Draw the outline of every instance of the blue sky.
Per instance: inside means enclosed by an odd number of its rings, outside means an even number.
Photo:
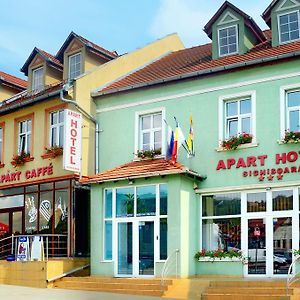
[[[202,29],[210,18],[222,4],[224,0],[95,0],[16,0],[12,1],[0,0],[1,13],[0,26],[0,70],[18,76],[23,77],[19,70],[22,66],[35,46],[55,54],[72,30],[90,40],[110,50],[117,50],[119,54],[131,51],[168,34],[177,32],[187,48],[188,47],[201,44],[209,41]],[[240,0],[231,0],[232,3],[253,17],[262,29],[267,29],[266,25],[260,16],[272,0],[254,0],[250,1]]]

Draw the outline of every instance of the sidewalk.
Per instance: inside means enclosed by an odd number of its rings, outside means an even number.
[[[56,299],[63,300],[102,300],[113,300],[117,299],[124,300],[139,300],[137,299],[146,300],[157,300],[161,298],[156,297],[142,296],[124,295],[118,294],[97,292],[79,291],[75,290],[53,289],[49,289],[31,288],[18,286],[8,285],[0,285],[0,299],[11,300],[21,299],[24,300],[58,300]]]

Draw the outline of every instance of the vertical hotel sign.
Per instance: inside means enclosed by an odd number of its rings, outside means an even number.
[[[81,158],[82,144],[81,146],[82,138],[82,114],[71,110],[65,109],[65,122],[64,126],[65,134],[65,141],[63,159],[64,165],[64,169],[67,170],[80,173],[81,171]]]

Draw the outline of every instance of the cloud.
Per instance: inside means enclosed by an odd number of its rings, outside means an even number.
[[[225,1],[221,0],[208,1],[204,0],[161,0],[160,5],[154,18],[149,31],[154,38],[158,38],[171,33],[177,32],[187,47],[200,44],[206,43],[210,41],[203,31],[204,26],[214,14],[222,4]],[[254,19],[264,30],[266,26],[260,16],[260,15],[271,1],[267,0],[253,1],[247,3],[241,0],[232,1],[232,3],[254,18]]]

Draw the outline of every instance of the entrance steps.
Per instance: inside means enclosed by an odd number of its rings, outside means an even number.
[[[211,280],[208,287],[203,291],[201,300],[224,300],[228,299],[241,300],[287,300],[298,299],[298,288],[291,288],[287,291],[289,296],[286,296],[286,280],[249,280],[245,279],[235,280]]]
[[[106,292],[118,293],[122,294],[141,295],[154,296],[161,297],[168,288],[168,286],[172,284],[172,280],[166,280],[163,289],[161,286],[161,279],[150,279],[112,278],[98,277],[94,277],[65,277],[54,282],[52,286],[53,288],[57,288],[79,290]]]

